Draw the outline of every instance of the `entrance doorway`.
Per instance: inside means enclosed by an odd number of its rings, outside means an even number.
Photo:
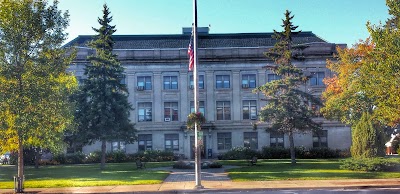
[[[203,136],[203,146],[202,144],[200,148],[201,154],[201,159],[205,159],[206,157],[206,149],[207,145],[206,136]],[[194,143],[195,137],[196,136],[190,136],[190,150],[191,150],[190,154],[190,158],[193,159],[195,158],[194,150],[195,146],[195,141]]]

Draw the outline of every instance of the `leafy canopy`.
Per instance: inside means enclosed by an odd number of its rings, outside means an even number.
[[[66,37],[64,30],[68,25],[68,12],[63,13],[57,9],[57,0],[51,5],[47,5],[47,1],[19,0],[21,1],[2,0],[0,6],[0,140],[0,152],[19,150],[20,146],[26,147],[33,146],[56,149],[61,143],[63,131],[72,123],[71,107],[67,100],[68,95],[73,91],[77,84],[74,76],[65,72],[72,58],[65,55],[66,50],[60,47]]]

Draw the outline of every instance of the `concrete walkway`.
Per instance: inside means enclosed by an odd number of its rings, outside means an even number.
[[[261,181],[235,182],[231,181],[223,169],[202,169],[202,185],[205,189],[194,189],[195,183],[195,179],[194,170],[181,170],[170,168],[158,168],[152,170],[166,170],[171,172],[171,173],[162,184],[146,185],[131,185],[109,186],[87,187],[55,188],[29,188],[25,189],[25,192],[30,193],[139,193],[150,192],[177,193],[192,192],[211,193],[216,190],[220,191],[239,190],[245,191],[265,189],[269,190],[278,189],[307,189],[330,188],[357,188],[376,187],[380,188],[387,187],[400,187],[400,178],[388,179],[364,179],[330,180],[295,180],[273,181]],[[13,189],[0,189],[0,193],[13,193]],[[225,166],[225,168],[231,168],[233,167]]]

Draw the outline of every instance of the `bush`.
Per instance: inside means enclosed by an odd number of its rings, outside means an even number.
[[[334,150],[330,148],[326,147],[321,147],[317,148],[312,148],[307,151],[304,151],[303,155],[299,155],[299,158],[310,159],[322,159],[335,158],[339,158],[340,156],[340,150]]]
[[[66,164],[66,158],[65,154],[59,153],[61,154],[57,154],[53,156],[53,161],[54,161],[60,164]]]
[[[171,151],[152,150],[146,150],[146,151],[133,154],[129,155],[128,157],[130,161],[134,161],[139,160],[147,162],[156,162],[167,161],[171,161],[175,160],[175,156],[173,152]]]
[[[262,158],[267,159],[285,159],[290,158],[290,149],[286,148],[276,147],[263,147],[261,153]]]
[[[173,165],[173,168],[178,169],[193,169],[194,167],[194,162],[193,164],[188,162],[181,161],[177,161],[179,162],[175,162]]]
[[[209,168],[221,168],[222,166],[222,164],[217,162],[211,162],[213,163],[209,163],[208,167],[209,165]]]
[[[227,152],[218,156],[219,159],[226,160],[236,160],[245,159],[249,159],[255,156],[259,158],[260,157],[260,153],[258,151],[250,149],[251,148],[241,147],[236,147],[234,148],[233,148]]]
[[[382,127],[378,124],[374,123],[369,113],[363,113],[363,114],[357,124],[352,126],[352,139],[351,154],[353,158],[359,158],[357,159],[366,158],[373,158],[379,156],[384,156],[384,149],[385,151],[384,145],[380,143],[383,142],[383,132]]]
[[[390,171],[399,166],[400,164],[400,160],[398,159],[375,158],[357,159],[350,158],[348,159],[342,160],[342,164],[340,165],[340,169],[343,169],[357,171],[365,171],[369,172],[380,171]]]
[[[128,157],[127,157],[126,153],[120,150],[116,151],[106,153],[106,162],[109,163],[109,162],[114,163],[118,163],[127,162]],[[101,157],[101,154],[100,155]]]
[[[101,159],[101,151],[97,151],[90,153],[86,156],[85,161],[85,163],[100,163]]]
[[[67,154],[65,156],[65,164],[80,164],[84,163],[85,157],[86,157],[84,153],[80,152],[75,152],[77,153],[73,153]]]

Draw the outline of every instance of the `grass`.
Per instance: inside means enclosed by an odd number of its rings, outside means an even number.
[[[247,161],[220,161],[224,165],[232,165],[241,166],[242,168],[231,169],[227,170],[230,178],[234,181],[259,181],[282,180],[316,180],[339,179],[371,179],[400,178],[400,172],[365,172],[345,170],[339,169],[340,164],[340,160],[336,159],[324,160],[326,159],[303,159],[297,160],[297,165],[291,165],[290,160],[274,160],[258,160],[256,166],[247,166]]]
[[[136,163],[111,163],[106,165],[106,169],[102,171],[100,169],[100,164],[61,165],[51,166],[42,166],[38,169],[36,169],[32,166],[25,166],[25,178],[26,180],[24,184],[25,188],[41,188],[64,187],[98,186],[115,185],[125,185],[148,184],[157,184],[162,182],[169,174],[169,172],[153,170],[142,169],[136,170]],[[8,189],[13,188],[13,177],[17,172],[16,166],[10,165],[0,165],[0,189]],[[172,162],[146,163],[146,168],[153,168],[165,166],[172,166]]]

